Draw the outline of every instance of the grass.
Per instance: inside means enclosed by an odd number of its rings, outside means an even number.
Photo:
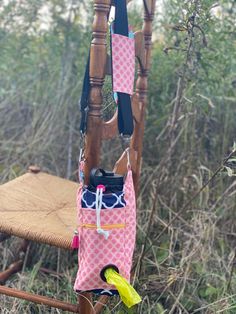
[[[134,258],[134,285],[142,296],[142,303],[134,309],[127,311],[117,298],[112,298],[103,313],[137,313],[176,314],[181,313],[211,314],[215,313],[232,314],[236,313],[236,272],[235,268],[236,204],[236,185],[235,176],[228,176],[235,172],[235,159],[230,164],[231,172],[221,169],[203,190],[202,188],[232,150],[236,132],[235,118],[236,114],[235,69],[234,7],[230,1],[222,1],[224,21],[210,15],[211,1],[201,1],[198,8],[197,24],[202,30],[193,30],[188,18],[194,13],[196,1],[183,2],[178,7],[175,0],[168,0],[157,23],[164,35],[154,43],[152,64],[149,82],[149,94],[139,197],[137,203],[138,211],[137,242]],[[55,10],[54,26],[45,33],[33,36],[21,29],[10,32],[1,26],[0,35],[0,182],[4,183],[24,173],[30,164],[35,163],[48,172],[74,180],[77,166],[79,142],[79,117],[78,100],[80,95],[84,68],[91,32],[85,25],[81,25],[79,16],[66,24]],[[75,254],[47,246],[32,243],[26,256],[23,271],[13,276],[6,285],[73,302],[77,301],[72,289],[77,267],[77,258]],[[0,313],[63,313],[57,310],[0,295]],[[5,269],[12,261],[20,240],[13,237],[0,244],[0,269]],[[121,152],[121,143],[117,140],[103,144],[101,165],[110,169]],[[113,106],[110,95],[106,92],[103,114],[108,119],[111,115]],[[11,7],[2,18],[3,25],[11,25]],[[106,79],[105,91],[109,90],[110,80]],[[208,45],[202,42],[203,31]],[[178,48],[163,52],[166,47]],[[45,273],[44,268],[50,269],[50,273]],[[29,14],[21,10],[20,14]],[[30,28],[30,22],[24,28]]]

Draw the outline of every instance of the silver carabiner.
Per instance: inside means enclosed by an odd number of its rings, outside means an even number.
[[[127,156],[127,167],[130,168],[131,168],[130,157],[130,148],[129,146],[126,150]]]
[[[85,139],[85,134],[81,132],[80,135],[80,146],[79,159],[79,163],[84,159],[84,155]]]
[[[122,149],[125,150],[130,147],[131,136],[127,135],[120,134]]]

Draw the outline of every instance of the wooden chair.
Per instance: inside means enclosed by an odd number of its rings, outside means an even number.
[[[69,250],[76,219],[76,209],[75,198],[77,187],[77,183],[41,172],[38,167],[30,167],[29,172],[5,184],[0,187],[0,230],[1,234],[0,241],[4,241],[10,234],[22,238],[22,244],[19,250],[25,252],[30,240],[51,245]],[[90,80],[91,86],[88,117],[87,134],[85,141],[85,174],[87,178],[91,168],[99,165],[100,149],[102,140],[106,140],[118,136],[116,114],[109,122],[104,122],[101,117],[101,112],[103,100],[102,91],[105,76],[109,71],[107,67],[106,36],[107,30],[107,18],[112,2],[111,0],[94,0],[94,8],[93,37],[91,45],[90,64]],[[130,145],[131,164],[133,169],[136,192],[138,191],[145,115],[145,110],[147,103],[147,82],[150,65],[152,23],[154,16],[155,0],[144,0],[144,21],[142,31],[135,32],[135,51],[138,62],[138,77],[136,83],[136,90],[132,98],[132,106],[135,126]],[[93,309],[91,305],[91,294],[85,293],[79,296],[78,304],[73,304],[7,287],[3,285],[11,275],[21,270],[24,261],[19,259],[6,270],[0,273],[0,293],[10,296],[23,299],[76,313],[100,313],[108,297],[101,297]],[[118,173],[126,172],[126,156],[124,152],[116,164],[114,170]],[[99,63],[96,57],[99,56]]]

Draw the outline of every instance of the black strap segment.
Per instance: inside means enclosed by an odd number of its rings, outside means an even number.
[[[118,92],[118,127],[119,133],[123,136],[131,136],[133,132],[133,119],[131,103],[131,98],[129,94],[122,93]],[[89,72],[90,58],[90,53],[88,57],[85,73],[84,76],[82,92],[80,100],[81,121],[80,124],[80,131],[83,135],[86,132],[87,116],[89,100],[90,84]],[[126,0],[114,0],[115,8],[114,34],[119,34],[128,37],[129,34],[127,13]]]
[[[114,33],[122,35],[128,37],[129,33],[128,24],[127,7],[126,0],[116,0],[114,1],[115,7],[115,14],[114,29]]]
[[[87,61],[84,77],[83,83],[82,92],[80,100],[81,122],[80,120],[80,131],[83,135],[86,132],[87,116],[89,99],[90,85],[89,71],[90,59],[90,52]]]

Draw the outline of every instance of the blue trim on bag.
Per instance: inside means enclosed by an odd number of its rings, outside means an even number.
[[[103,295],[112,296],[119,295],[118,291],[116,290],[112,290],[98,289],[94,289],[92,290],[76,290],[77,293],[86,292],[91,292],[99,295]]]
[[[126,203],[124,197],[124,193],[125,192],[121,191],[115,193],[103,194],[102,199],[102,209],[106,209],[121,208],[126,206]],[[82,208],[89,208],[96,209],[96,193],[92,192],[86,188],[83,188],[83,190],[81,200],[81,204]],[[112,205],[115,204],[114,206]]]

